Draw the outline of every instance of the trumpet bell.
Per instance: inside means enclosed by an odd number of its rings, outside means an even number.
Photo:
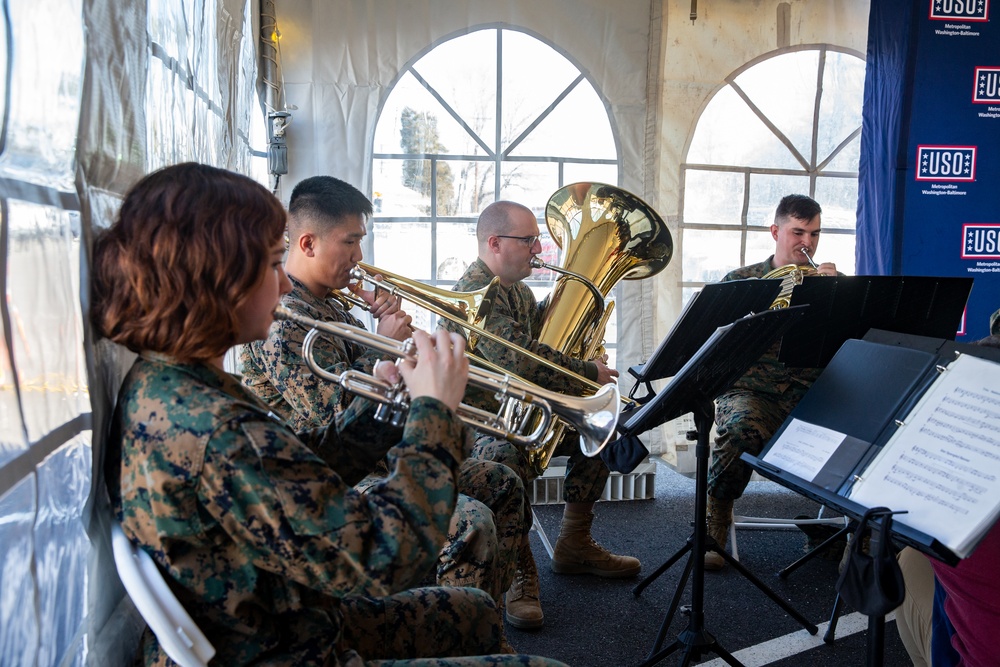
[[[586,410],[581,409],[574,419],[560,415],[565,421],[571,424],[580,436],[580,446],[582,451],[586,456],[591,457],[598,455],[607,445],[615,434],[621,407],[620,396],[620,390],[616,384],[611,383],[606,385],[594,395],[586,398]]]

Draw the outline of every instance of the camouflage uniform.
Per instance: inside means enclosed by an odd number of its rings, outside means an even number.
[[[492,601],[481,590],[458,588],[407,589],[430,569],[443,540],[457,495],[455,480],[464,454],[465,429],[437,399],[421,398],[414,401],[402,440],[388,454],[396,472],[363,496],[350,487],[350,477],[360,477],[371,434],[370,420],[352,420],[348,411],[335,428],[302,432],[302,441],[234,378],[206,364],[180,364],[160,355],[143,354],[123,382],[108,443],[106,475],[114,509],[126,535],[151,555],[171,582],[174,592],[216,649],[216,664],[324,665],[365,664],[359,654],[393,658],[497,652],[503,630]],[[172,664],[148,630],[143,640],[146,664]],[[393,622],[402,636],[345,634],[345,623],[354,628],[375,628],[379,622]],[[336,458],[346,477],[341,478],[303,442]],[[532,664],[529,658],[511,657],[506,664]],[[440,660],[418,664],[469,664],[460,660]]]
[[[721,500],[735,500],[741,496],[752,476],[752,469],[738,458],[745,451],[757,456],[820,373],[820,369],[789,369],[777,359],[781,341],[777,341],[729,390],[716,399],[716,416],[717,435],[708,477],[708,495]],[[739,268],[729,273],[723,278],[723,282],[748,278],[759,278],[774,269],[773,255],[763,262]]]
[[[523,519],[530,510],[523,484],[514,472],[492,461],[470,459],[462,463],[457,487],[461,492],[445,545],[439,557],[436,580],[439,585],[479,587],[500,602],[513,577],[518,545],[531,526]],[[354,399],[337,384],[317,378],[304,362],[301,352],[307,330],[297,322],[279,320],[272,325],[267,339],[244,346],[241,357],[244,383],[276,412],[286,417],[298,429],[321,427],[332,422],[345,405],[359,410],[368,403],[362,399]],[[382,354],[366,346],[332,336],[317,338],[312,354],[320,365],[335,375],[351,368],[369,375]],[[337,300],[316,298],[300,281],[289,275],[293,290],[282,298],[282,305],[293,312],[318,321],[344,323],[364,329],[363,324],[343,309]],[[360,492],[378,483],[385,473],[384,469],[356,486]],[[402,431],[384,424],[383,429],[399,437]],[[376,471],[377,464],[365,472]]]
[[[542,324],[541,319],[545,304],[539,304],[528,286],[520,281],[507,288],[499,287],[484,328],[508,341],[591,380],[597,380],[597,366],[593,362],[576,359],[538,341],[537,336]],[[581,452],[577,438],[564,438],[554,451],[556,456],[569,455],[563,495],[565,502],[594,502],[600,499],[610,473],[601,457],[587,457]],[[566,375],[545,367],[503,344],[480,338],[475,350],[476,354],[548,390],[571,394],[580,394],[580,386]],[[457,291],[472,291],[486,286],[495,276],[481,259],[477,258],[465,272],[453,289]],[[524,457],[519,452],[501,451],[504,447],[480,437],[476,447],[494,452],[494,456],[508,464]],[[469,391],[466,401],[480,408],[494,410],[497,402],[484,392]],[[468,333],[455,323],[445,322],[444,327],[464,335]],[[524,464],[517,468],[526,483],[532,474]]]

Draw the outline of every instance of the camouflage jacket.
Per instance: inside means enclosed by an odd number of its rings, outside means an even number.
[[[800,368],[790,369],[777,359],[781,343],[779,338],[771,347],[737,382],[733,384],[732,389],[752,390],[764,393],[781,394],[793,383],[798,383],[809,387],[820,373],[822,369],[808,368]],[[760,263],[735,269],[724,276],[721,282],[751,278],[760,278],[775,268],[772,256]]]
[[[520,281],[507,288],[499,287],[489,315],[484,324],[485,329],[513,343],[591,380],[597,380],[597,368],[594,363],[577,359],[536,340],[541,327],[545,303],[539,304],[528,286]],[[553,391],[568,393],[579,393],[579,385],[561,373],[543,366],[502,344],[480,338],[475,350],[476,354],[528,380]],[[482,260],[477,257],[454,287],[454,291],[469,291],[479,289],[489,284],[494,275]],[[450,330],[466,335],[467,331],[449,321],[443,324]],[[482,407],[489,402],[477,397],[472,401]],[[466,402],[470,402],[472,391],[467,395]]]
[[[317,377],[311,372],[302,355],[302,345],[308,330],[300,323],[277,319],[272,325],[267,339],[254,342],[244,346],[241,353],[243,383],[297,430],[324,426],[332,422],[336,414],[350,403],[352,396],[335,383]],[[366,346],[336,337],[323,335],[317,339],[313,348],[313,357],[325,370],[338,375],[349,368],[368,374],[382,354]],[[343,309],[337,300],[316,298],[301,282],[289,275],[293,290],[282,298],[281,304],[294,313],[323,322],[338,322],[365,329],[364,324]]]
[[[403,438],[389,453],[395,473],[362,495],[350,487],[372,465],[366,441],[356,438],[349,410],[333,429],[293,433],[233,377],[204,364],[180,364],[158,355],[143,355],[136,361],[122,385],[109,442],[106,474],[114,508],[127,536],[147,551],[164,571],[180,601],[217,650],[216,663],[236,666],[264,660],[271,665],[340,664],[341,597],[357,595],[384,595],[411,587],[429,572],[444,541],[457,496],[455,482],[465,451],[462,425],[450,410],[432,398],[414,400]],[[148,632],[145,647],[148,664],[166,664],[166,657]],[[337,460],[339,475],[303,443]]]

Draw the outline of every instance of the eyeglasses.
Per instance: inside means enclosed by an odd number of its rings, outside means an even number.
[[[500,235],[494,235],[500,238],[505,238],[514,239],[519,241],[527,247],[533,247],[536,242],[540,238],[538,235],[524,236]]]

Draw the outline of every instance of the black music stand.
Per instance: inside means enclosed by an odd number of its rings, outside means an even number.
[[[922,339],[927,346],[936,341],[939,347],[954,338],[974,280],[962,277],[896,276],[818,276],[805,278],[801,284],[794,287],[790,301],[792,305],[807,303],[811,306],[803,319],[782,341],[778,359],[790,367],[825,367],[848,339],[859,338],[871,339],[869,332],[878,332],[881,340],[906,340],[907,345],[915,347],[915,341]],[[786,577],[850,531],[853,526],[847,525],[779,572],[779,578]],[[831,642],[836,623],[832,620],[826,639]],[[835,604],[833,619],[838,614]]]
[[[853,479],[871,463],[888,440],[893,430],[904,423],[907,415],[937,376],[939,367],[954,359],[957,352],[1000,362],[1000,350],[956,343],[950,340],[873,330],[862,340],[847,340],[758,457],[745,453],[740,458],[762,475],[808,498],[831,507],[856,520],[868,509],[847,497]],[[829,428],[844,435],[844,440],[814,480],[806,480],[763,461],[771,449],[794,420]],[[895,520],[892,527],[892,538],[949,564],[955,565],[959,558],[936,539]],[[884,641],[884,617],[869,617],[868,667],[881,666]],[[838,594],[830,624],[829,636],[834,630],[841,602]]]
[[[696,480],[694,530],[682,548],[632,590],[635,596],[688,552],[690,557],[654,644],[642,667],[653,665],[677,650],[684,647],[683,666],[709,652],[717,653],[730,665],[741,665],[704,627],[704,555],[708,549],[720,554],[726,561],[814,635],[818,629],[742,565],[723,550],[706,533],[708,456],[710,432],[714,417],[714,398],[726,390],[781,336],[803,315],[804,307],[791,307],[747,316],[715,331],[697,350],[656,397],[644,405],[618,429],[626,435],[637,435],[688,412],[693,412],[696,426]],[[692,603],[688,628],[666,649],[661,648],[689,577],[691,577]],[[688,346],[690,338],[682,327],[676,327],[672,337],[683,341],[676,344]]]
[[[790,367],[825,367],[846,340],[863,337],[871,329],[945,339],[954,340],[973,282],[973,278],[957,277],[894,276],[814,276],[805,278],[801,284],[794,287],[790,301],[791,305],[809,304],[810,308],[801,322],[782,341],[778,359]]]
[[[744,280],[707,284],[698,292],[693,295],[670,331],[647,361],[629,368],[629,373],[638,380],[631,393],[643,382],[649,395],[654,393],[649,382],[675,376],[719,326],[725,326],[746,315],[768,310],[780,290],[781,279],[767,280]]]

